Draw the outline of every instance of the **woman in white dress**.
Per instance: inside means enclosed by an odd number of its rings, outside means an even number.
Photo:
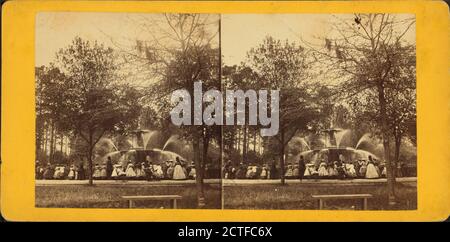
[[[134,166],[130,161],[127,166],[126,173],[126,177],[129,178],[135,178],[136,176],[136,174],[134,170]]]
[[[321,162],[319,166],[318,173],[319,177],[327,177],[328,175],[327,167],[325,162]]]
[[[379,178],[379,175],[375,166],[373,162],[369,162],[369,165],[368,163],[365,177],[370,179]]]
[[[127,176],[126,175],[126,174],[123,170],[122,166],[120,164],[116,164],[115,166],[114,164],[114,168],[111,176],[112,177],[115,179],[119,178]]]
[[[254,179],[258,178],[258,167],[256,166],[252,166],[251,178]]]
[[[315,164],[308,163],[307,165],[306,163],[306,168],[304,173],[304,177],[310,177],[311,175],[311,170],[314,165]]]
[[[181,165],[179,161],[177,161],[174,168],[173,179],[176,180],[182,180],[186,179],[186,174],[185,174]]]

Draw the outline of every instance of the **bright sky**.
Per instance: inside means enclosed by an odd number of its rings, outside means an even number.
[[[309,42],[317,41],[316,37],[323,37],[330,29],[329,21],[332,15],[306,14],[232,14],[222,15],[222,53],[224,56],[224,63],[228,65],[238,64],[245,59],[247,51],[261,43],[264,38],[269,35],[277,39],[293,41],[300,43],[302,38]]]
[[[328,14],[227,14],[222,16],[222,43],[223,62],[228,65],[238,64],[245,60],[246,52],[260,43],[268,34],[280,40],[286,39],[300,43],[302,38],[309,42],[318,42],[317,38],[326,36],[330,29],[335,16]],[[86,39],[103,43],[108,46],[112,46],[110,38],[120,43],[126,43],[143,36],[129,18],[138,14],[118,13],[91,13],[69,12],[44,12],[37,15],[36,28],[36,66],[45,65],[53,61],[58,50],[70,44],[74,37],[79,36]],[[412,28],[405,38],[415,43],[415,28]],[[335,15],[339,17],[344,17],[344,15]]]
[[[222,16],[222,53],[224,56],[224,63],[228,65],[240,64],[240,62],[245,60],[247,51],[261,43],[264,38],[269,35],[277,39],[294,41],[301,45],[303,40],[315,44],[322,44],[324,41],[319,39],[327,36],[330,32],[333,22],[336,22],[336,18],[353,17],[353,14],[349,15],[341,14],[334,15],[328,14],[228,14]],[[415,28],[411,28],[405,37],[410,43],[415,43]],[[398,15],[398,18],[413,17],[410,15]]]
[[[45,12],[37,14],[36,25],[36,66],[45,65],[55,60],[55,53],[60,49],[69,45],[77,35],[85,39],[93,41],[95,40],[108,46],[112,46],[109,36],[118,40],[130,37],[137,36],[136,30],[127,19],[128,14],[120,13],[90,13],[68,12]]]

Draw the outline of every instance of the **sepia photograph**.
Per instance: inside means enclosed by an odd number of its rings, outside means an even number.
[[[264,125],[249,125],[251,118],[243,125],[223,126],[223,205],[225,209],[356,210],[417,210],[417,184],[416,95],[415,16],[410,14],[356,14],[223,14],[221,19],[222,85],[228,88],[279,90],[278,134],[271,136],[262,136],[259,131]]]
[[[193,83],[201,79],[204,89],[220,89],[219,14],[171,14],[96,13],[78,12],[41,12],[36,17],[36,59],[35,67],[36,89],[36,162],[35,207],[94,208],[192,208],[221,209],[221,170],[221,129],[217,125],[177,126],[171,122],[169,112],[172,108],[171,95],[174,90],[185,89],[193,94]]]
[[[416,19],[414,14],[361,13],[347,14],[203,14],[169,13],[39,12],[36,16],[35,51],[36,136],[35,185],[35,206],[49,208],[102,208],[292,210],[417,210],[416,68]]]

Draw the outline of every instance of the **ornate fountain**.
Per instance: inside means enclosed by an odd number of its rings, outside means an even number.
[[[116,162],[125,167],[127,163],[131,161],[132,163],[139,162],[145,162],[148,156],[151,162],[160,164],[165,161],[170,160],[174,160],[178,157],[183,160],[188,161],[180,155],[174,152],[165,150],[164,149],[167,145],[167,143],[171,141],[172,137],[168,140],[162,149],[154,148],[149,149],[147,146],[155,131],[141,129],[137,130],[134,130],[130,132],[132,134],[131,139],[131,148],[126,150],[118,150],[111,152],[104,156],[104,160],[109,156]]]
[[[369,156],[375,159],[380,160],[377,156],[367,150],[359,149],[357,145],[355,148],[351,147],[341,146],[342,138],[350,131],[337,128],[331,128],[320,131],[324,134],[324,148],[319,148],[311,149],[300,153],[299,155],[303,156],[306,160],[317,164],[319,162],[323,160],[327,162],[332,162],[340,160],[343,161],[351,161],[358,160],[362,159],[367,160]]]

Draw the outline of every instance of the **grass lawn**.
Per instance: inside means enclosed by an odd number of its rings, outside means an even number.
[[[35,202],[36,207],[81,208],[128,208],[127,201],[120,199],[124,195],[180,195],[184,198],[178,201],[178,208],[196,208],[197,202],[195,184],[178,186],[155,186],[121,185],[99,185],[95,186],[79,185],[35,186],[36,199]],[[206,208],[213,209],[221,209],[221,188],[219,184],[205,184]],[[136,208],[170,208],[170,201],[135,201]]]
[[[388,208],[386,184],[374,185],[337,185],[333,186],[327,185],[295,184],[289,184],[284,186],[278,185],[258,185],[236,186],[225,186],[223,192],[225,209],[277,209],[308,210],[317,209],[317,201],[312,199],[310,195],[319,194],[351,194],[366,193],[374,195],[374,198],[368,200],[368,210],[386,210],[390,209],[401,210],[413,210],[417,209],[417,187],[397,184],[396,193],[398,200],[398,205],[392,208]],[[326,202],[326,209],[341,210],[348,210],[361,209],[360,201],[356,200],[333,200]]]

